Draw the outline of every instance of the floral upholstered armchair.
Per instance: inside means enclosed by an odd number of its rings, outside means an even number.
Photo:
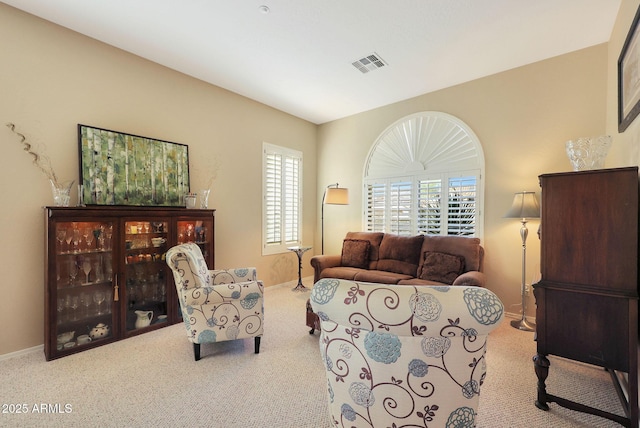
[[[334,427],[475,427],[480,390],[486,375],[485,353],[488,333],[497,327],[503,319],[504,309],[502,302],[488,289],[471,286],[431,286],[385,285],[326,278],[319,280],[313,287],[310,300],[314,311],[319,315],[321,327],[320,350],[326,370],[329,407]]]
[[[200,358],[200,344],[255,337],[255,353],[259,353],[260,339],[263,333],[264,312],[263,307],[263,285],[261,281],[256,280],[256,269],[252,267],[226,270],[209,270],[198,246],[194,242],[173,247],[166,253],[166,261],[173,273],[183,318],[187,331],[187,336],[194,346],[194,357],[197,362]]]

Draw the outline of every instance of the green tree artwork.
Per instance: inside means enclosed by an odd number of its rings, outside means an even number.
[[[166,206],[184,206],[184,197],[189,191],[189,175],[188,146],[180,144],[143,137],[78,124],[81,164],[81,183],[83,187],[83,199],[86,204],[99,205]]]

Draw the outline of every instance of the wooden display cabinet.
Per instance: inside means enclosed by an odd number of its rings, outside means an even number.
[[[639,196],[638,167],[633,167],[540,175],[540,183],[542,188],[541,219],[541,281],[533,286],[537,305],[536,316],[537,355],[533,359],[538,382],[537,407],[547,411],[551,402],[567,408],[593,414],[615,421],[626,427],[638,427],[638,230]],[[610,372],[626,413],[626,416],[615,415],[585,404],[547,393],[546,380],[550,370],[549,354],[605,368]],[[622,378],[626,378],[626,382],[618,382]]]
[[[199,245],[210,269],[214,269],[214,210],[206,210],[160,207],[45,207],[46,251],[45,258],[45,354],[47,361],[180,322],[181,318],[173,277],[165,261],[166,250],[180,243],[195,242]]]

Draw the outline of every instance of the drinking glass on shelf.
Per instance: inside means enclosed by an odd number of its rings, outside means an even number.
[[[73,238],[71,233],[70,232],[66,232],[66,235],[65,240],[67,244],[67,253],[72,253],[71,244]]]
[[[66,296],[64,305],[66,313],[65,318],[66,322],[67,321],[71,320],[71,310],[70,312],[71,306],[71,297],[68,293]]]
[[[113,227],[114,226],[110,225],[109,226],[105,228],[105,236],[106,238],[105,249],[111,249],[112,244],[111,240],[113,231]]]
[[[63,228],[58,225],[58,228],[56,232],[56,236],[57,240],[59,243],[59,253],[63,253],[63,244],[65,240],[66,236],[66,229]]]
[[[72,257],[69,261],[69,285],[73,285],[77,276],[78,272],[78,268],[77,263],[75,257]]]
[[[101,291],[96,291],[93,296],[94,303],[95,302],[98,306],[98,308],[97,315],[101,315],[103,314],[101,306],[102,306],[102,302],[106,301],[105,300],[105,293]]]
[[[85,259],[82,265],[82,268],[85,274],[86,278],[86,283],[89,283],[89,273],[91,272],[92,268],[92,267],[91,263],[89,259]]]
[[[89,307],[91,304],[91,295],[88,293],[84,293],[84,292],[80,294],[80,304],[84,306],[85,310],[84,308],[85,317],[89,317]]]
[[[62,314],[65,308],[65,299],[63,298],[58,298],[57,301],[57,324],[61,324],[63,320],[62,318]]]
[[[99,229],[94,229],[92,233],[96,241],[96,249],[98,250],[103,249],[104,245],[103,226],[101,225]]]
[[[108,314],[112,313],[111,312],[112,296],[111,292],[106,292],[105,294],[106,312]]]
[[[71,320],[74,321],[78,320],[77,311],[79,305],[78,296],[72,296],[71,299],[70,308],[72,309],[72,313]]]
[[[100,282],[104,281],[104,276],[102,266],[102,256],[100,256],[100,261],[95,262],[93,265],[94,274],[96,282]]]
[[[80,231],[76,228],[74,228],[72,233],[72,237],[74,248],[74,252],[79,252],[80,245],[81,239]]]
[[[87,244],[87,250],[90,251],[91,249],[94,237],[93,232],[90,228],[86,228],[84,232],[84,236],[86,244]]]

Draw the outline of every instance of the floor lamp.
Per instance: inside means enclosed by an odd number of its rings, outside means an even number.
[[[540,208],[536,197],[535,192],[524,191],[515,193],[512,206],[508,212],[503,216],[506,218],[516,218],[520,219],[522,225],[520,230],[520,234],[522,241],[522,273],[521,284],[522,306],[522,318],[511,322],[512,327],[525,331],[535,331],[535,324],[531,323],[526,320],[526,241],[528,234],[528,230],[526,224],[529,218],[540,218]]]
[[[324,254],[324,208],[325,204],[338,205],[348,205],[349,201],[348,192],[348,188],[339,188],[339,184],[335,183],[327,186],[324,192],[322,202],[321,216],[322,238],[322,245],[321,254]]]

